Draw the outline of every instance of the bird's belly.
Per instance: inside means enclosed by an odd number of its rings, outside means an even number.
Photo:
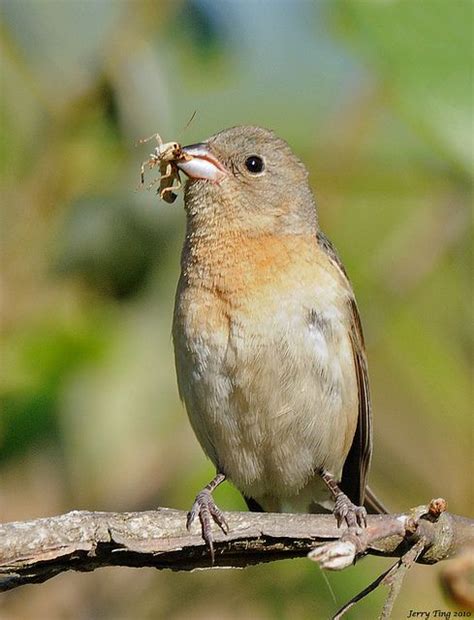
[[[280,509],[283,501],[291,501],[308,492],[315,483],[315,472],[323,467],[339,477],[353,438],[357,421],[357,391],[351,347],[346,327],[341,320],[332,320],[328,329],[320,328],[311,323],[306,312],[283,308],[280,313],[272,314],[263,322],[261,316],[255,324],[234,314],[232,321],[222,321],[221,326],[195,332],[184,323],[175,341],[177,370],[181,389],[192,425],[203,448],[219,469],[246,495],[262,501],[271,509]]]

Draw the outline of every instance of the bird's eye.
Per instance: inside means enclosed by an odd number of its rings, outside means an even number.
[[[250,173],[255,174],[261,173],[264,170],[265,166],[264,162],[262,158],[256,155],[251,155],[253,156],[248,157],[245,162],[245,166]]]

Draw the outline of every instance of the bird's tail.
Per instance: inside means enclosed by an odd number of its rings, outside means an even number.
[[[389,512],[387,508],[384,505],[377,497],[370,488],[371,487],[366,487],[365,492],[364,506],[369,514],[388,514]]]

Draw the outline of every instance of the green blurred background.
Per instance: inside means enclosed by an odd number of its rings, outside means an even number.
[[[375,415],[375,452],[370,484],[395,512],[440,496],[447,498],[451,512],[472,514],[472,438],[470,372],[472,305],[470,240],[473,154],[471,2],[460,0],[365,1],[139,0],[3,0],[1,4],[1,80],[2,324],[0,448],[0,512],[2,521],[30,519],[75,509],[140,510],[160,505],[189,509],[195,494],[214,474],[193,436],[177,394],[170,331],[184,221],[181,196],[173,207],[159,201],[153,192],[137,191],[140,165],[151,145],[135,147],[136,140],[159,130],[164,139],[192,143],[230,125],[249,123],[267,125],[288,141],[310,170],[323,229],[335,243],[352,278],[366,332]],[[288,561],[242,570],[187,574],[116,568],[86,574],[66,573],[41,586],[28,586],[1,597],[1,620],[58,619],[287,619],[323,618],[370,582],[391,560],[369,558],[354,568],[326,577],[308,560]],[[405,584],[393,617],[405,618],[410,610],[451,609],[437,585],[440,567],[415,566]],[[348,614],[348,618],[376,618],[385,592],[376,592]],[[244,509],[243,501],[229,484],[215,494],[223,509]]]

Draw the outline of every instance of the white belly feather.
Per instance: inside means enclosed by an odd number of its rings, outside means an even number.
[[[344,316],[332,307],[306,308],[294,305],[290,299],[275,312],[253,323],[235,313],[227,325],[219,329],[192,330],[193,312],[189,308],[185,315],[177,316],[174,331],[178,379],[191,423],[202,446],[215,465],[246,495],[257,500],[268,510],[307,510],[312,501],[322,501],[328,496],[316,473],[323,466],[339,478],[357,423],[357,391],[352,351]]]

